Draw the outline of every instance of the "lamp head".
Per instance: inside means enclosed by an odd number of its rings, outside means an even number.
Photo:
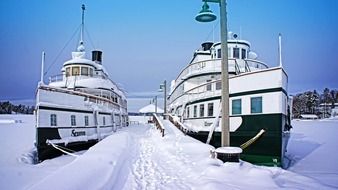
[[[204,3],[202,7],[202,10],[196,15],[195,20],[199,22],[211,22],[217,19],[216,15],[209,9],[209,6],[205,0]]]

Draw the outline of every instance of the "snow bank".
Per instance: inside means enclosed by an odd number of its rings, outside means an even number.
[[[16,120],[8,119],[0,119],[0,124],[5,124],[16,123]]]
[[[337,137],[338,133],[338,120],[330,119],[326,119],[322,120],[307,121],[295,120],[291,121],[293,126],[288,147],[287,157],[292,161],[289,170],[317,180],[324,184],[338,189],[338,151],[336,151],[338,146],[338,141]]]
[[[53,189],[108,189],[121,183],[124,184],[123,179],[128,173],[127,166],[129,165],[128,160],[130,160],[128,149],[130,145],[130,135],[126,132],[122,132],[106,138],[92,147],[86,152],[72,162],[53,173],[45,178],[40,182],[31,187],[30,189],[43,190],[53,187]]]

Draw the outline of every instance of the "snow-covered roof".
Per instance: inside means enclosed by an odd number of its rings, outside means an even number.
[[[318,116],[314,114],[301,114],[301,118],[310,119],[318,119]]]
[[[144,107],[139,110],[140,113],[155,113],[155,105],[151,104],[148,105]],[[157,113],[164,113],[164,110],[160,109],[162,108],[157,107]]]

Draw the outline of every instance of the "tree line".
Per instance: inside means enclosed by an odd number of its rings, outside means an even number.
[[[338,90],[330,90],[329,88],[325,88],[321,94],[316,91],[317,90],[303,92],[293,96],[293,105],[292,112],[294,117],[297,118],[302,114],[314,114],[322,117],[326,117],[330,116],[330,110],[335,107],[335,103],[338,103]],[[323,104],[324,105],[321,109],[319,104]]]
[[[20,104],[19,105],[15,105],[8,101],[4,101],[6,102],[0,102],[0,114],[19,114],[33,114],[35,107],[33,106],[28,106]]]

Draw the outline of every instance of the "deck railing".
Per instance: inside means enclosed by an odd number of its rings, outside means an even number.
[[[158,130],[160,130],[162,137],[164,137],[164,130],[165,132],[164,126],[161,121],[154,112],[153,114],[153,122]]]
[[[214,81],[208,82],[193,88],[185,92],[180,94],[180,92],[176,91],[170,96],[170,102],[173,103],[174,103],[176,99],[183,97],[184,98],[183,101],[186,102],[192,101],[203,98],[208,97],[220,96],[221,94],[221,89],[210,88],[212,89],[210,91],[207,86],[215,84],[219,82],[221,82],[221,80],[216,80]]]
[[[181,72],[178,76],[175,81],[177,84],[182,80],[192,75],[197,74],[211,72],[220,72],[221,70],[221,59],[211,59],[209,60],[205,60],[190,64],[181,71]],[[239,73],[249,72],[253,70],[267,69],[268,67],[266,64],[260,61],[251,59],[241,59],[229,58],[229,62],[228,63],[229,67],[228,71],[231,72],[238,74]]]
[[[176,120],[178,119],[173,118],[175,117],[170,114],[167,114],[170,122],[176,126],[176,128],[177,128],[181,131],[186,135],[186,134],[188,130],[184,125],[184,124],[179,121]]]

